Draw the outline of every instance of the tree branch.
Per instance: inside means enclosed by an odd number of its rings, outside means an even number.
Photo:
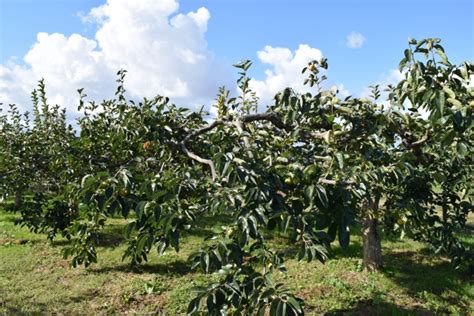
[[[222,120],[216,120],[212,123],[202,128],[196,130],[187,135],[179,144],[182,151],[190,158],[202,164],[208,165],[211,170],[211,177],[214,182],[217,177],[217,173],[215,169],[215,166],[212,160],[203,158],[197,155],[188,149],[186,145],[189,141],[198,136],[202,134],[206,133],[219,126],[227,123]]]
[[[190,158],[202,164],[208,165],[211,170],[212,178],[213,182],[217,177],[217,173],[215,169],[215,166],[212,160],[203,158],[194,153],[187,148],[187,143],[198,136],[206,133],[222,125],[234,126],[241,134],[243,131],[243,124],[258,121],[266,121],[271,123],[276,127],[282,130],[291,131],[295,128],[290,125],[285,124],[277,114],[273,112],[268,112],[266,113],[262,113],[250,114],[235,118],[231,120],[217,120],[206,126],[191,132],[178,144],[183,152]],[[348,181],[337,182],[333,180],[323,179],[319,181],[321,183],[333,185],[337,184],[348,185],[352,185],[356,182]],[[325,139],[328,137],[328,132],[319,132],[315,131],[309,134],[314,138]],[[249,145],[248,137],[244,137],[244,141],[247,148]],[[325,160],[329,158],[319,157]]]
[[[331,185],[336,185],[351,186],[356,184],[356,182],[352,180],[343,181],[339,181],[327,179],[326,179],[323,178],[318,180],[319,183]]]
[[[205,159],[199,156],[188,150],[185,144],[186,143],[181,142],[180,145],[181,148],[184,153],[190,158],[199,162],[200,163],[208,165],[210,167],[211,171],[212,180],[215,181],[217,174],[213,161],[209,159]]]
[[[178,144],[183,152],[190,158],[202,164],[208,165],[211,170],[211,174],[213,182],[217,177],[217,173],[214,164],[212,160],[203,158],[191,151],[187,147],[187,143],[198,136],[206,133],[222,125],[234,125],[241,133],[243,130],[242,123],[248,123],[256,121],[268,121],[277,127],[288,131],[293,129],[292,127],[285,124],[283,122],[277,114],[272,112],[267,113],[263,113],[251,114],[239,117],[231,121],[229,120],[216,120],[210,124],[204,127],[198,129],[186,135],[184,139]],[[246,139],[246,146],[248,142],[248,139]]]
[[[253,114],[246,115],[240,118],[239,120],[244,123],[249,123],[255,121],[268,121],[270,122],[277,127],[281,129],[283,129],[287,131],[292,131],[293,127],[285,124],[277,114],[273,112],[269,112],[265,113],[261,113]]]
[[[320,156],[316,155],[312,157],[316,160],[327,161],[331,161],[333,158],[329,156]]]
[[[213,123],[206,126],[202,128],[196,130],[188,134],[180,143],[180,144],[184,143],[185,144],[186,143],[193,138],[194,138],[211,130],[221,125],[227,124],[226,123],[226,121],[220,120],[215,120]]]
[[[421,146],[422,145],[429,139],[429,135],[427,134],[425,134],[422,138],[414,142],[409,143],[409,142],[406,144],[408,148],[416,148]]]

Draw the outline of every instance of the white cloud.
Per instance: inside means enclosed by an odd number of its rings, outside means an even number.
[[[314,88],[302,85],[306,76],[301,74],[301,70],[312,60],[320,60],[323,56],[322,52],[318,49],[309,46],[301,43],[298,48],[293,52],[287,48],[265,46],[263,50],[258,52],[258,57],[261,62],[272,66],[265,71],[265,79],[261,80],[251,79],[250,86],[257,94],[261,101],[261,105],[268,105],[274,97],[276,93],[287,87],[290,87],[299,92],[304,92],[314,90]]]
[[[346,46],[350,48],[354,49],[362,47],[366,40],[366,38],[360,33],[353,31],[351,33],[347,35],[346,40]]]
[[[388,74],[384,75],[382,83],[386,85],[390,84],[392,85],[396,84],[400,81],[405,78],[405,73],[400,71],[399,69],[392,69]]]
[[[12,60],[0,66],[0,102],[20,104],[23,110],[30,109],[29,95],[40,78],[45,78],[48,97],[52,104],[57,103],[67,107],[69,113],[73,115],[77,105],[77,89],[83,87],[90,99],[98,100],[113,97],[117,69],[123,68],[128,70],[125,86],[131,97],[151,97],[157,94],[166,95],[179,104],[185,106],[195,106],[208,102],[214,98],[218,86],[227,83],[230,77],[228,68],[218,62],[207,48],[205,34],[210,14],[206,8],[201,8],[194,12],[178,13],[179,3],[175,0],[145,0],[139,1],[117,0],[108,0],[105,4],[92,9],[83,19],[98,26],[94,40],[77,34],[70,35],[39,33],[36,42],[25,56],[23,65]]]
[[[350,91],[343,85],[345,84],[340,84],[335,86],[338,94],[343,98],[345,98],[351,95]]]
[[[399,69],[393,69],[386,73],[383,74],[379,77],[381,78],[377,84],[379,84],[380,93],[380,97],[377,102],[377,103],[382,105],[386,108],[392,107],[388,99],[388,93],[384,90],[388,85],[395,86],[402,80],[405,78],[406,72],[400,72]],[[365,87],[360,94],[359,98],[368,98],[372,95],[370,87]],[[430,112],[426,110],[419,107],[418,111],[422,118],[428,118]],[[403,104],[403,110],[408,112],[408,108],[411,107],[410,100],[406,99]]]

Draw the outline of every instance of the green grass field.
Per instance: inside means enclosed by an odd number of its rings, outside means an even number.
[[[121,231],[125,221],[117,219],[110,220],[99,251],[99,263],[88,268],[71,268],[68,260],[62,259],[61,250],[68,241],[62,239],[49,243],[44,235],[32,234],[28,230],[15,225],[16,215],[0,211],[0,313],[12,314],[49,313],[72,314],[123,313],[147,313],[173,315],[184,313],[193,294],[193,287],[203,284],[215,276],[190,271],[186,261],[189,254],[198,248],[206,234],[221,223],[208,219],[183,239],[181,252],[168,251],[164,256],[150,255],[149,262],[133,270],[121,258],[125,246],[122,242]],[[422,244],[407,239],[384,241],[383,245],[385,268],[382,272],[369,274],[361,272],[361,239],[355,235],[348,249],[342,250],[336,247],[331,251],[331,258],[326,264],[299,262],[295,259],[287,261],[288,274],[277,274],[278,279],[285,282],[291,290],[306,301],[306,314],[340,315],[345,314],[372,315],[423,315],[452,313],[465,315],[474,314],[474,293],[472,281],[465,272],[453,270],[447,259],[433,254]],[[284,237],[278,237],[271,240],[275,247],[292,249]],[[473,228],[462,233],[465,241],[474,244]]]

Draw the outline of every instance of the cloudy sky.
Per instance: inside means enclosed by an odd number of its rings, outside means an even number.
[[[150,97],[159,94],[168,96],[179,105],[190,107],[212,103],[219,86],[224,85],[233,90],[236,74],[231,65],[245,58],[255,61],[251,70],[252,84],[264,104],[270,102],[274,93],[288,86],[303,90],[301,70],[308,61],[325,57],[329,60],[328,85],[338,85],[342,94],[361,95],[368,85],[380,82],[387,83],[400,77],[395,70],[406,46],[408,38],[441,37],[450,60],[456,63],[474,59],[474,1],[470,0],[359,0],[286,0],[207,0],[0,0],[0,103],[18,103],[24,111],[30,109],[29,95],[39,78],[45,78],[49,100],[67,108],[69,116],[74,117],[77,104],[77,88],[84,88],[92,101],[113,97],[117,69],[124,68],[128,70],[126,87],[131,98]]]

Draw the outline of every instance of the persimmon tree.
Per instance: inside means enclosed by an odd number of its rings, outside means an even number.
[[[27,134],[27,125],[29,121],[28,114],[22,116],[15,105],[10,105],[8,113],[0,116],[0,126],[1,134],[0,143],[1,147],[0,158],[0,168],[1,172],[0,181],[0,185],[2,198],[9,196],[13,196],[15,208],[19,208],[22,203],[22,194],[28,185],[30,174],[28,166],[28,154],[25,149]]]
[[[8,207],[21,213],[20,223],[33,231],[47,233],[52,240],[58,231],[64,232],[71,225],[71,219],[75,212],[68,197],[69,187],[73,181],[71,163],[71,142],[75,139],[73,127],[67,125],[65,113],[58,105],[50,106],[47,101],[42,79],[32,94],[33,107],[32,120],[29,112],[22,116],[15,105],[9,105],[8,114],[0,116],[1,149],[0,154],[0,197],[14,200],[14,204]]]
[[[474,66],[469,62],[465,62],[460,65],[454,65],[448,59],[439,39],[427,39],[418,41],[411,39],[399,69],[405,73],[405,78],[392,89],[389,98],[393,104],[408,104],[404,107],[412,113],[420,109],[425,112],[426,118],[421,119],[416,115],[403,114],[406,126],[399,131],[405,141],[402,145],[413,148],[414,161],[410,167],[410,176],[398,190],[398,197],[391,196],[389,204],[397,209],[399,218],[403,219],[407,216],[407,228],[415,238],[431,243],[437,251],[447,252],[455,264],[470,263],[472,269],[473,252],[458,241],[455,236],[455,230],[465,225],[467,214],[473,211],[473,149],[474,131],[473,127],[474,95],[473,80]],[[421,137],[419,141],[412,142],[417,137]]]
[[[72,265],[89,265],[97,260],[96,248],[100,240],[100,233],[110,216],[129,218],[125,231],[127,247],[123,257],[139,265],[154,248],[160,255],[170,247],[179,252],[181,237],[205,215],[227,214],[234,221],[212,236],[189,257],[190,265],[207,273],[219,272],[221,279],[200,289],[189,305],[188,313],[193,314],[206,310],[209,314],[252,313],[278,315],[303,313],[302,301],[271,279],[274,271],[285,271],[284,263],[290,254],[273,248],[267,239],[277,231],[285,233],[293,247],[297,247],[299,260],[324,262],[328,255],[328,249],[336,239],[343,248],[349,245],[352,231],[360,227],[362,235],[364,269],[372,271],[382,268],[381,233],[406,235],[426,242],[450,256],[456,266],[472,263],[472,251],[457,239],[456,230],[465,224],[467,214],[472,211],[472,193],[473,89],[469,85],[474,69],[470,62],[452,66],[437,39],[411,40],[399,67],[405,78],[395,86],[388,87],[388,97],[383,101],[378,85],[373,87],[371,98],[340,98],[335,90],[325,89],[325,76],[320,72],[328,67],[326,59],[311,61],[303,71],[307,76],[305,83],[313,88],[311,93],[298,93],[289,88],[277,93],[273,105],[258,113],[258,100],[249,87],[249,60],[237,64],[240,76],[237,82],[241,94],[233,98],[224,87],[220,89],[216,102],[218,117],[209,120],[204,110],[195,112],[172,105],[165,96],[134,102],[126,99],[124,83],[125,71],[120,71],[115,99],[87,103],[82,89],[79,109],[84,113],[78,121],[80,135],[74,135],[64,124],[64,116],[53,110],[55,120],[48,129],[38,118],[30,131],[29,124],[22,123],[17,110],[11,117],[1,116],[1,185],[5,192],[15,192],[16,188],[9,173],[12,159],[30,161],[13,149],[13,143],[42,159],[48,157],[49,164],[42,170],[43,187],[29,183],[22,190],[39,198],[21,208],[22,221],[32,229],[49,230],[52,239],[58,231],[72,240],[63,253],[72,257]],[[21,145],[23,140],[41,139],[41,148]],[[46,105],[35,117],[42,117],[51,112]],[[60,138],[65,139],[64,146],[55,147]]]

